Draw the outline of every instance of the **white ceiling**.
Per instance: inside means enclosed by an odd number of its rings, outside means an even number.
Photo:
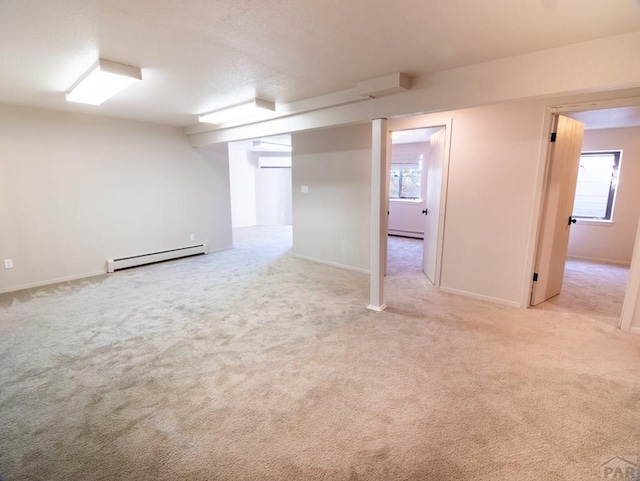
[[[566,115],[584,123],[587,130],[632,127],[640,127],[640,106],[605,109],[571,113]]]
[[[196,123],[196,115],[257,96],[283,104],[353,88],[357,82],[403,71],[415,78],[427,73],[573,43],[640,30],[640,9],[637,0],[448,0],[444,1],[404,0],[392,3],[379,0],[117,0],[0,0],[0,103],[17,104],[185,126]],[[98,57],[142,67],[144,79],[99,107],[65,103],[65,92]]]
[[[415,129],[396,131],[392,133],[392,144],[420,143],[421,142],[430,142],[431,135],[435,133],[441,129],[441,127],[435,127],[433,128],[427,128]]]

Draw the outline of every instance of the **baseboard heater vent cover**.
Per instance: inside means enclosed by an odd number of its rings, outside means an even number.
[[[208,254],[208,248],[206,244],[197,245],[174,249],[138,255],[107,260],[107,272],[112,273],[118,270],[154,263],[190,256],[204,254]]]

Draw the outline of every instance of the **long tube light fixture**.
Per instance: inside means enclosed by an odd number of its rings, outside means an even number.
[[[269,111],[275,111],[275,103],[256,98],[252,99],[252,100],[204,114],[198,116],[199,121],[204,123],[219,124],[227,121],[255,116],[255,115]]]
[[[82,103],[93,105],[99,105],[133,83],[141,79],[142,77],[140,68],[122,64],[102,59],[99,59],[73,86],[66,94],[66,101]]]

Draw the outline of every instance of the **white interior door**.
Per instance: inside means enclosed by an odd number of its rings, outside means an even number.
[[[425,209],[426,219],[424,235],[423,262],[423,271],[432,284],[436,283],[438,244],[443,171],[445,160],[446,129],[444,127],[430,137],[430,154],[427,169],[426,204]]]
[[[531,305],[536,305],[560,293],[562,285],[572,219],[572,214],[583,138],[584,126],[581,122],[559,115],[553,120],[556,124],[555,133],[555,141],[552,140],[550,151],[549,172],[547,179],[545,204],[543,209],[541,230],[537,254],[531,301]]]

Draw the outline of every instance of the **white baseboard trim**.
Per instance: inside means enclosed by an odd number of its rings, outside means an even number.
[[[388,232],[389,235],[414,238],[423,239],[424,237],[424,233],[420,232],[408,231],[389,229]]]
[[[4,288],[0,288],[0,294],[2,294],[22,290],[42,287],[59,283],[73,281],[101,275],[106,275],[107,273],[106,268],[105,270],[92,272],[76,275],[35,282]],[[216,250],[209,250],[207,254],[202,254],[205,255],[232,249],[234,247],[230,246],[214,249]]]
[[[313,262],[328,265],[334,267],[343,269],[357,272],[369,275],[371,270],[364,269],[333,262],[314,258],[297,254],[292,254],[292,257]]]
[[[629,331],[628,332],[635,335],[640,335],[640,327],[631,327]]]
[[[461,290],[445,287],[442,286],[438,289],[442,292],[458,295],[471,298],[490,302],[510,307],[521,308],[521,304],[518,302],[497,298],[492,297]]]
[[[385,310],[387,308],[386,304],[382,304],[381,306],[375,306],[371,305],[367,306],[367,309],[377,312],[381,312]]]
[[[630,268],[630,262],[607,259],[589,257],[577,256],[567,256],[567,259],[576,260],[586,261],[605,264],[625,266]]]
[[[86,278],[99,276],[102,275],[106,275],[106,272],[103,270],[99,271],[77,275],[53,279],[31,283],[23,284],[11,287],[5,288],[0,288],[0,294],[12,292],[22,290],[29,289],[51,285],[66,282],[73,281]]]

